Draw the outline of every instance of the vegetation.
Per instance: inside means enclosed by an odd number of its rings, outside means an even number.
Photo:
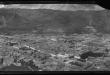
[[[45,34],[45,37],[33,35],[19,35],[19,37],[16,35],[9,37],[11,36],[5,36],[5,35],[0,37],[1,38],[0,45],[1,45],[0,52],[0,67],[2,71],[2,68],[7,67],[12,65],[17,66],[28,65],[28,67],[26,67],[32,71],[40,70],[45,71],[92,71],[93,69],[100,70],[109,70],[109,58],[110,54],[109,49],[110,44],[109,42],[109,34],[104,35],[101,37],[100,37],[95,34],[89,33],[91,34],[77,34],[69,36],[52,36],[54,37],[46,36]],[[52,39],[57,39],[55,40]],[[107,35],[108,37],[106,37]],[[24,40],[26,41],[23,41]]]

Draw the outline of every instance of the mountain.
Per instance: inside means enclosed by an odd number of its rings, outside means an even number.
[[[92,10],[98,11],[96,10],[104,10],[104,8],[98,5],[92,4],[14,4],[12,5],[6,5],[3,7],[3,5],[0,7],[4,8],[14,8],[27,9],[48,9],[57,10],[68,11],[72,11],[83,10],[87,11]]]
[[[105,33],[109,33],[110,31],[109,20],[109,10],[92,11],[85,11],[81,10],[75,11],[64,11],[60,10],[44,9],[28,9],[12,8],[7,9],[5,8],[1,8],[0,11],[0,33],[29,33],[33,31],[37,33],[43,34],[52,33],[63,33],[67,35],[68,35],[76,33],[80,33],[84,32],[84,27],[88,26],[86,25],[91,25],[95,28],[96,28],[98,32]]]

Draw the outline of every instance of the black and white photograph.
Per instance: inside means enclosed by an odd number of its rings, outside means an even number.
[[[83,4],[62,3],[32,4],[22,4],[18,3],[20,4],[0,4],[0,72],[5,73],[10,71],[11,72],[15,71],[18,72],[31,72],[56,71],[70,72],[83,71],[81,72],[90,71],[110,71],[110,10],[103,7],[98,4]]]

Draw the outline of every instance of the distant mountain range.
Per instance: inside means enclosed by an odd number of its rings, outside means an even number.
[[[8,5],[4,6],[4,8],[15,8],[28,9],[46,9],[59,10],[67,11],[67,10],[71,11],[84,10],[88,11],[89,10],[104,10],[104,8],[98,5],[92,4],[15,4],[11,5]],[[3,7],[3,5],[1,6]]]

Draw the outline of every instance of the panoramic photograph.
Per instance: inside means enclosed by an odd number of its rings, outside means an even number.
[[[83,71],[110,71],[110,12],[109,10],[102,7],[97,4],[12,4],[10,5],[0,5],[0,72],[15,71],[24,71],[22,72],[31,71]]]

